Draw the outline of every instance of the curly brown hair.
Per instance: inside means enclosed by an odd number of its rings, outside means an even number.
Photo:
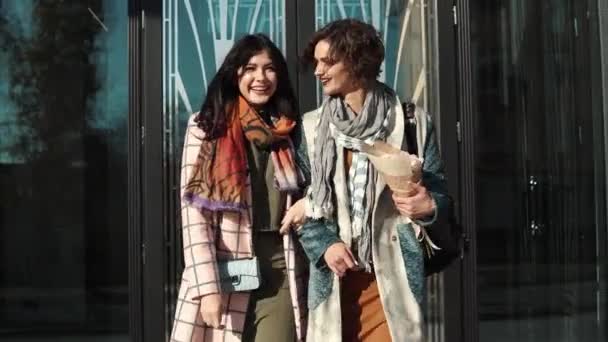
[[[323,40],[327,41],[330,45],[329,57],[338,62],[342,61],[355,78],[369,81],[374,80],[379,76],[381,69],[381,65],[384,59],[384,45],[377,30],[371,25],[355,19],[344,19],[331,22],[316,32],[315,32],[303,52],[301,59],[304,66],[315,66],[316,62],[314,55],[314,51],[317,43]]]

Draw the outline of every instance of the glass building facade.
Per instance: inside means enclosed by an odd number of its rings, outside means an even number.
[[[186,119],[201,106],[207,85],[235,40],[248,33],[266,33],[286,55],[302,113],[315,108],[323,98],[311,71],[298,67],[298,57],[312,32],[333,20],[350,17],[375,25],[384,40],[386,58],[380,79],[395,89],[402,101],[410,100],[430,112],[436,122],[450,190],[456,201],[459,222],[463,225],[462,254],[444,273],[428,278],[425,311],[426,334],[432,342],[519,341],[605,341],[608,337],[607,266],[608,231],[607,214],[608,70],[608,6],[602,0],[498,1],[464,0],[124,0],[7,0],[0,3],[0,341],[166,341],[169,335],[182,265],[178,190],[180,157]]]
[[[74,341],[103,334],[117,341],[128,341],[128,238],[127,183],[128,53],[127,4],[121,0],[75,1],[28,1],[1,1],[0,6],[0,253],[0,339],[9,341],[52,340],[68,341],[68,336],[78,336]]]
[[[606,341],[606,197],[605,110],[603,103],[602,69],[598,23],[597,2],[557,0],[539,2],[535,1],[506,0],[489,2],[471,2],[471,53],[475,114],[475,173],[477,271],[479,339],[483,341]]]

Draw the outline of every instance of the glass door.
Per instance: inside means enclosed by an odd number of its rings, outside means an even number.
[[[127,2],[120,0],[74,1],[27,1],[0,1],[0,270],[0,341],[127,341],[129,324],[128,301],[127,127],[128,112]]]
[[[606,227],[605,159],[602,128],[604,118],[593,89],[602,85],[597,75],[601,67],[594,56],[600,51],[592,32],[592,21],[597,11],[593,2],[562,0],[542,1],[504,0],[491,2],[473,2],[471,6],[472,61],[476,94],[475,144],[477,152],[475,163],[478,303],[480,341],[600,341],[606,338],[606,300],[600,291],[605,285]]]

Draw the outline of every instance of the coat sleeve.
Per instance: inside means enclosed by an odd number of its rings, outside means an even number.
[[[436,208],[433,215],[415,222],[423,226],[431,225],[437,222],[443,222],[449,220],[449,214],[452,203],[447,191],[447,183],[444,169],[444,165],[441,157],[438,145],[435,127],[431,119],[427,113],[427,134],[423,157],[424,157],[422,178],[423,184],[427,189],[435,202]]]
[[[301,244],[312,266],[322,269],[327,267],[324,257],[325,251],[332,245],[342,241],[338,236],[336,227],[324,219],[309,219],[297,232]]]
[[[183,279],[188,282],[190,290],[189,294],[190,299],[196,299],[209,294],[220,293],[220,286],[216,255],[215,238],[215,230],[220,228],[215,226],[217,214],[205,209],[200,210],[191,205],[184,200],[184,190],[196,163],[203,137],[203,132],[196,125],[193,115],[189,120],[184,141],[182,159],[180,189],[182,228],[183,250],[185,266]]]

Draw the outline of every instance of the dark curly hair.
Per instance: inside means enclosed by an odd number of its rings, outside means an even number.
[[[384,59],[384,45],[377,30],[371,25],[355,19],[344,19],[331,22],[316,32],[314,34],[304,50],[301,60],[305,66],[315,65],[314,51],[317,43],[323,40],[327,41],[330,45],[329,57],[338,62],[342,61],[355,78],[367,81],[375,80],[379,76],[381,69],[381,65]]]
[[[197,124],[205,133],[205,140],[213,140],[224,135],[227,128],[227,122],[234,106],[237,102],[240,94],[238,83],[238,70],[247,64],[252,57],[263,51],[267,52],[273,63],[277,74],[277,85],[276,90],[269,102],[272,109],[292,119],[296,119],[297,111],[297,104],[295,94],[289,78],[287,63],[280,50],[266,35],[258,33],[244,36],[235,43],[226,56],[221,66],[207,87],[207,93],[199,113],[195,120]]]

